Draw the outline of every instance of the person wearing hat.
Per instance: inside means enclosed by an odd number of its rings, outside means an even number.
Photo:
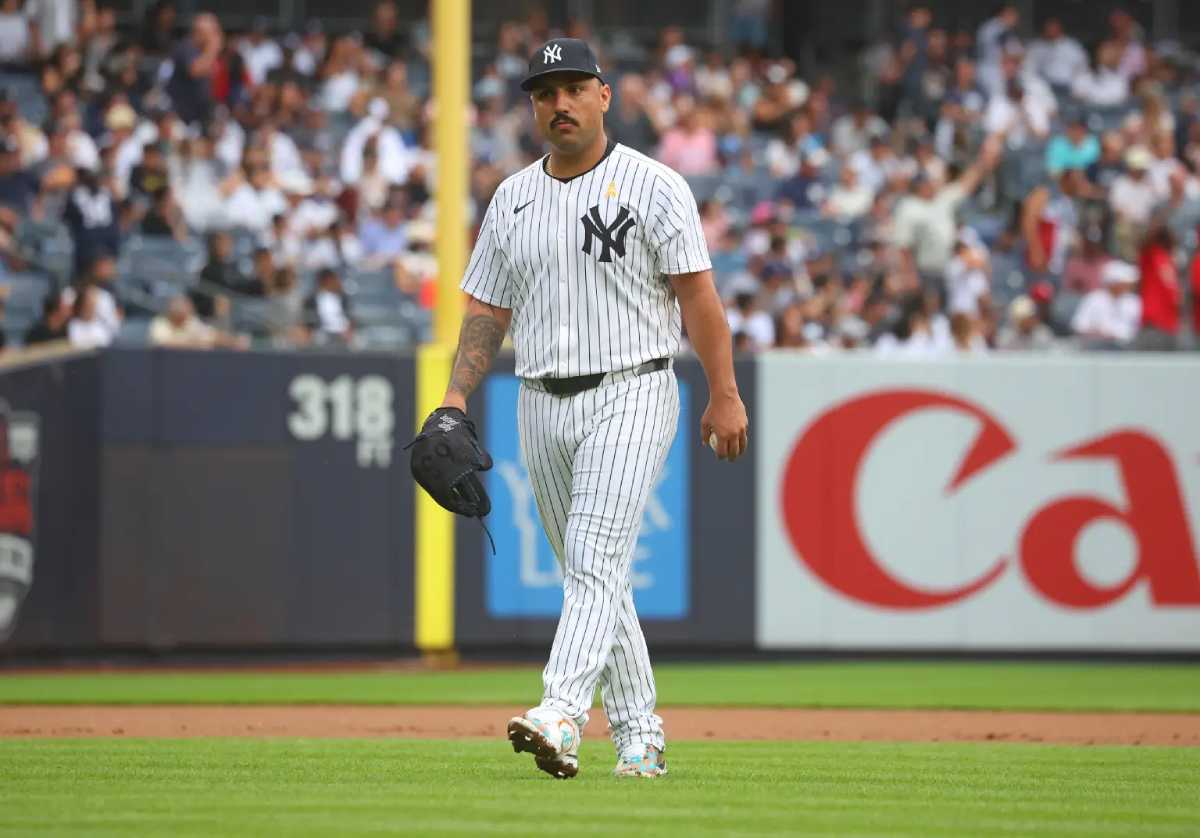
[[[1127,347],[1135,337],[1140,323],[1142,310],[1141,301],[1133,291],[1138,281],[1138,269],[1132,264],[1118,260],[1111,260],[1105,267],[1102,273],[1103,286],[1085,295],[1072,318],[1071,324],[1074,334],[1081,339],[1082,346],[1087,349],[1117,349]]]
[[[997,348],[1006,351],[1044,351],[1054,347],[1055,339],[1053,331],[1041,320],[1036,303],[1028,295],[1020,295],[1009,304],[1007,322],[1000,332],[997,339]]]
[[[1114,217],[1113,232],[1118,255],[1126,261],[1134,261],[1137,257],[1138,245],[1145,234],[1155,208],[1165,196],[1160,195],[1149,175],[1149,169],[1154,159],[1147,149],[1141,146],[1134,146],[1126,152],[1124,160],[1126,172],[1115,179],[1109,194],[1109,205]]]
[[[456,428],[466,423],[467,400],[487,373],[507,333],[511,332],[516,374],[522,381],[518,398],[520,442],[540,517],[564,575],[564,600],[538,706],[508,722],[508,735],[515,751],[533,753],[537,767],[557,778],[574,777],[579,769],[579,741],[598,685],[618,755],[617,776],[655,777],[666,772],[663,720],[655,714],[654,678],[632,593],[632,564],[643,512],[676,433],[680,406],[672,359],[682,346],[682,327],[705,370],[711,398],[699,422],[700,437],[721,460],[734,460],[746,450],[748,421],[733,373],[731,334],[715,287],[696,200],[678,172],[607,137],[603,120],[613,96],[599,61],[586,41],[555,37],[534,50],[520,88],[529,93],[534,122],[550,153],[500,183],[486,211],[461,286],[468,298],[451,379],[441,405],[426,421],[425,429]]]

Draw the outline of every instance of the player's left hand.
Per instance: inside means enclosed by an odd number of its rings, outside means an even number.
[[[748,419],[746,410],[738,394],[735,392],[729,395],[712,396],[701,420],[701,440],[712,447],[719,459],[733,461],[746,450],[748,443]]]

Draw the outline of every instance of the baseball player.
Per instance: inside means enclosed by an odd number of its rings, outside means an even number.
[[[518,406],[519,437],[541,520],[564,574],[564,604],[544,676],[542,703],[507,724],[514,751],[533,753],[538,768],[560,779],[577,775],[579,744],[597,682],[618,754],[617,776],[658,776],[666,773],[662,720],[655,713],[655,681],[631,592],[631,562],[646,502],[676,432],[680,396],[671,361],[681,345],[681,320],[706,373],[710,396],[699,430],[719,458],[732,461],[746,450],[748,419],[734,378],[730,332],[714,284],[695,200],[683,178],[670,168],[607,138],[602,120],[613,95],[591,48],[581,40],[556,37],[534,52],[521,88],[529,92],[537,128],[552,150],[547,156],[503,181],[488,207],[461,288],[469,295],[452,375],[442,406],[427,420],[422,436],[458,438],[470,479],[458,483],[468,514],[487,514],[487,498],[472,470],[491,467],[465,414],[467,400],[491,366],[506,333],[511,331],[517,374],[522,380]]]

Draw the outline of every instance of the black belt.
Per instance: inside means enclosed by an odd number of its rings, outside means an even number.
[[[591,374],[571,377],[526,379],[526,382],[555,396],[569,396],[592,389],[598,386],[607,378],[618,373],[595,373]],[[644,363],[628,372],[636,376],[666,369],[670,366],[670,358],[658,358]]]

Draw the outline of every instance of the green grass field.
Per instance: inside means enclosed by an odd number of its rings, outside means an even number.
[[[799,743],[679,743],[671,748],[671,776],[656,781],[612,779],[610,748],[595,742],[585,745],[583,770],[577,780],[560,783],[534,770],[528,756],[518,757],[493,743],[475,741],[109,740],[0,743],[0,774],[6,802],[0,811],[1,834],[172,835],[485,835],[784,835],[1195,835],[1200,827],[1200,768],[1193,752],[1183,749]]]
[[[1200,666],[1181,664],[941,663],[863,662],[859,663],[663,665],[656,668],[660,701],[663,706],[748,706],[975,709],[1200,711]],[[258,672],[107,674],[0,674],[0,704],[471,704],[531,704],[541,696],[540,669],[532,667],[440,672]]]
[[[1079,747],[1021,744],[951,744],[670,741],[670,776],[659,780],[618,780],[609,776],[614,756],[600,735],[584,742],[580,777],[559,782],[535,770],[528,755],[514,755],[504,741],[237,739],[148,740],[130,739],[0,740],[0,835],[533,835],[629,835],[1044,836],[1200,836],[1200,752],[1189,748]],[[1200,711],[1200,666],[965,663],[831,663],[827,664],[663,665],[658,670],[663,705],[817,706],[1182,711]],[[447,672],[0,674],[0,704],[169,703],[473,703],[523,706],[535,702],[541,687],[537,668]]]

